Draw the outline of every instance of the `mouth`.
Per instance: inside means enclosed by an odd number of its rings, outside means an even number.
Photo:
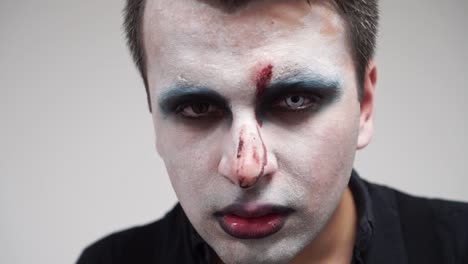
[[[273,205],[238,204],[233,204],[214,214],[221,227],[226,233],[235,238],[242,239],[258,239],[270,236],[281,230],[289,216],[294,210],[288,207]]]

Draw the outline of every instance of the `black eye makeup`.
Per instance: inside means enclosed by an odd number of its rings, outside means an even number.
[[[262,118],[267,116],[271,117],[278,113],[290,113],[290,114],[306,112],[313,113],[319,111],[329,104],[340,99],[342,92],[340,82],[332,79],[318,78],[313,75],[302,74],[304,75],[295,74],[294,76],[274,81],[266,87],[263,93],[255,99],[256,103],[255,107],[258,116]],[[177,85],[158,95],[158,104],[161,111],[165,116],[174,116],[192,120],[210,120],[210,118],[220,118],[226,115],[232,115],[228,100],[214,90],[209,88],[187,85]]]
[[[158,102],[159,106],[162,113],[166,115],[175,114],[181,117],[190,118],[219,117],[223,115],[227,110],[227,102],[220,94],[208,88],[189,86],[178,86],[160,94]]]
[[[212,103],[203,101],[197,102],[193,101],[195,102],[190,102],[183,104],[178,105],[176,108],[174,112],[184,117],[191,118],[214,117],[218,116],[222,116],[224,112],[224,110],[218,106],[213,104]]]
[[[340,82],[332,80],[324,80],[324,78],[317,78],[306,76],[287,78],[283,80],[276,81],[266,88],[264,94],[259,98],[258,107],[259,114],[264,114],[271,111],[290,112],[318,111],[329,104],[340,99],[342,92]]]

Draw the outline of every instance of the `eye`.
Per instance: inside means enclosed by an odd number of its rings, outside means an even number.
[[[317,107],[320,99],[318,96],[311,95],[293,94],[294,95],[289,95],[282,98],[275,104],[275,108],[286,111],[297,111]]]
[[[217,106],[207,102],[191,102],[193,103],[189,103],[181,105],[176,109],[176,113],[181,115],[181,116],[189,118],[193,118],[212,117],[221,116],[223,112],[222,109]]]

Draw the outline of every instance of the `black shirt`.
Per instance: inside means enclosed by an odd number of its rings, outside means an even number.
[[[352,263],[356,264],[367,263],[390,264],[401,263],[422,263],[426,264],[439,263],[447,264],[456,263],[468,263],[468,204],[464,203],[414,197],[389,188],[364,181],[353,171],[349,184],[358,209],[358,226]],[[112,234],[96,242],[84,250],[77,263],[82,264],[128,264],[173,263],[194,264],[211,263],[212,249],[197,233],[178,204],[161,219],[150,224],[129,229]]]

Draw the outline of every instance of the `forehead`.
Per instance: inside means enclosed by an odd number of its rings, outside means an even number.
[[[246,70],[257,67],[256,63],[262,60],[264,64],[275,63],[275,73],[283,71],[287,72],[293,68],[307,68],[313,71],[310,67],[337,72],[336,65],[350,64],[350,60],[344,22],[329,1],[281,0],[265,0],[249,1],[237,9],[228,10],[215,1],[203,0],[149,0],[146,5],[144,17],[144,42],[150,87],[157,75],[159,80],[184,74],[188,79],[201,78],[207,79],[216,76],[229,76],[241,79],[246,77],[236,75],[241,74],[245,75]]]

